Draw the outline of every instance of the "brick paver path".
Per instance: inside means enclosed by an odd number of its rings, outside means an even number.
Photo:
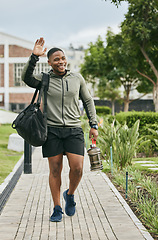
[[[48,163],[47,159],[43,159],[41,153],[41,148],[36,148],[33,154],[33,174],[23,174],[17,184],[0,216],[0,239],[3,240],[55,240],[112,240],[135,240],[152,239],[148,233],[144,234],[141,232],[129,215],[128,212],[109,185],[108,182],[109,181],[104,173],[89,171],[89,158],[85,155],[84,174],[82,180],[75,194],[75,200],[77,204],[76,209],[76,213],[73,217],[69,217],[64,214],[62,222],[58,223],[53,223],[49,221],[49,217],[52,213],[53,205],[48,183]],[[64,168],[62,176],[62,194],[68,187],[68,172],[69,170],[66,157],[64,157]],[[63,210],[64,212],[64,201],[61,193],[61,199]]]

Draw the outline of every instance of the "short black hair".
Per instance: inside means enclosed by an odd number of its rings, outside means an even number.
[[[53,47],[55,48],[52,48],[48,51],[47,56],[48,60],[49,58],[54,52],[58,51],[62,51],[63,53],[63,50],[59,48]]]

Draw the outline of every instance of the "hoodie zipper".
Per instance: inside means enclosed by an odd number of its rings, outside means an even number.
[[[65,126],[64,115],[63,111],[64,109],[64,83],[63,78],[61,78],[62,82],[62,118],[64,126]]]

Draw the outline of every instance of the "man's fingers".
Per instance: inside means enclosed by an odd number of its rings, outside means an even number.
[[[89,139],[91,140],[92,139],[92,135],[90,131],[89,133]]]
[[[89,138],[91,141],[93,135],[94,140],[97,140],[98,135],[98,131],[95,129],[91,128],[89,134]]]
[[[47,50],[47,49],[46,47],[43,52],[44,54]]]
[[[44,40],[43,38],[40,38],[39,43],[42,47],[43,46],[45,41]]]
[[[41,37],[41,38],[36,40],[35,44],[38,45],[39,45],[43,46],[45,42],[44,40],[45,39]]]

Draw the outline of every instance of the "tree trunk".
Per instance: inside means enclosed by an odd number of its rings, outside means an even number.
[[[155,107],[155,111],[158,112],[158,71],[151,60],[148,56],[143,47],[140,48],[142,53],[150,66],[155,75],[157,80],[156,84],[154,84],[153,91],[153,100]],[[149,77],[148,79],[150,80]]]
[[[129,106],[129,101],[125,101],[124,104],[124,112],[128,112]]]
[[[126,99],[124,101],[124,112],[128,112],[129,106],[130,101],[129,100],[130,89],[129,85],[126,89]]]
[[[153,100],[155,107],[155,112],[158,112],[158,78],[157,80],[156,87],[153,88]]]
[[[115,101],[110,102],[112,103],[112,114],[114,117],[115,113]]]

